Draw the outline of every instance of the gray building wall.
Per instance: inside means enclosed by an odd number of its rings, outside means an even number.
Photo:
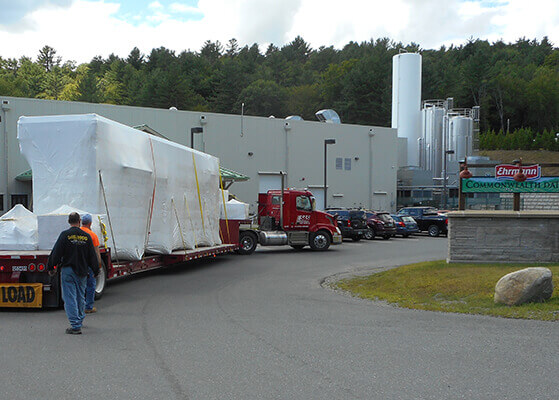
[[[203,126],[203,133],[195,135],[194,147],[220,158],[221,165],[249,176],[249,182],[234,183],[230,191],[251,205],[251,210],[255,211],[258,189],[258,171],[287,171],[287,187],[300,188],[323,184],[324,156],[324,138],[336,138],[336,145],[328,145],[328,206],[357,206],[394,211],[396,206],[396,176],[398,165],[398,145],[397,130],[389,128],[341,124],[330,124],[311,121],[289,121],[279,119],[233,115],[136,107],[7,97],[1,97],[0,102],[2,106],[0,126],[2,171],[0,178],[0,194],[4,195],[3,213],[11,207],[10,194],[31,194],[31,183],[18,181],[14,178],[30,168],[20,152],[17,137],[17,120],[21,116],[94,113],[130,126],[146,124],[173,141],[190,146],[190,131],[192,127]],[[336,158],[342,158],[342,169],[336,169]],[[345,169],[346,159],[350,159],[350,170]],[[7,157],[3,148],[7,138]],[[6,159],[9,168],[5,172]]]

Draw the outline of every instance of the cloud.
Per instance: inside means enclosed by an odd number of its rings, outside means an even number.
[[[11,26],[17,24],[26,15],[38,8],[51,7],[69,7],[73,0],[0,0],[0,25]]]
[[[444,44],[463,44],[471,37],[492,40],[516,41],[519,37],[540,38],[547,35],[553,43],[559,43],[559,8],[554,0],[532,0],[529,4],[523,0],[424,0],[409,0],[283,0],[199,0],[196,8],[179,1],[161,1],[144,4],[144,8],[136,8],[133,14],[122,15],[120,0],[36,0],[12,1],[0,0],[0,5],[19,3],[5,9],[13,15],[19,15],[18,24],[13,24],[14,19],[6,18],[2,7],[2,18],[13,23],[11,28],[0,25],[1,48],[0,57],[34,56],[45,43],[54,47],[62,57],[87,63],[95,55],[107,56],[113,53],[125,58],[135,45],[148,55],[151,49],[163,46],[178,52],[186,49],[199,50],[206,40],[226,42],[235,37],[242,46],[257,43],[264,47],[270,43],[282,46],[300,35],[315,48],[333,45],[339,49],[350,41],[359,42],[384,37],[405,43],[415,42],[424,48],[437,48]]]
[[[501,34],[504,39],[525,37],[530,38],[541,38],[547,35],[555,45],[559,45],[559,6],[556,0],[538,0],[527,2],[520,0],[509,0],[507,6],[502,8],[502,12],[493,19],[493,22]]]
[[[163,8],[163,5],[158,1],[154,1],[148,5],[148,8],[153,9],[159,9]]]
[[[169,9],[171,12],[178,13],[194,13],[196,14],[201,13],[200,9],[197,7],[190,6],[180,3],[172,3],[169,5]]]

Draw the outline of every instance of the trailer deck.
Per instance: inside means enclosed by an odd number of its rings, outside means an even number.
[[[144,271],[169,265],[176,264],[202,258],[214,257],[220,254],[229,253],[235,251],[239,245],[229,244],[222,245],[204,247],[188,250],[174,250],[171,254],[161,255],[148,255],[137,261],[125,261],[117,263],[112,262],[112,272],[108,272],[108,279],[110,279],[138,272]]]
[[[45,269],[50,251],[46,250],[16,251],[11,249],[10,251],[0,251],[0,307],[27,307],[40,308],[44,306],[55,307],[60,305],[59,284],[57,277],[50,277]],[[101,249],[101,255],[106,267],[107,275],[105,279],[109,280],[145,271],[204,258],[215,257],[221,254],[230,253],[238,249],[238,244],[223,244],[214,246],[203,247],[187,250],[176,250],[170,254],[145,256],[140,260],[116,262],[111,261],[110,249]]]

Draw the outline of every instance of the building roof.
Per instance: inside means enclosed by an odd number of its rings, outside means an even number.
[[[222,167],[220,167],[220,171],[221,175],[223,181],[248,181],[250,178],[247,176],[232,170]]]
[[[152,135],[158,137],[168,140],[170,140],[170,139],[155,130],[147,125],[148,124],[141,124],[143,125],[134,126],[133,128],[144,132]]]

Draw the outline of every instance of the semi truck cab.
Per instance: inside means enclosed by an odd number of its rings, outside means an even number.
[[[314,250],[323,251],[328,249],[331,244],[338,244],[342,242],[342,237],[335,218],[324,212],[316,210],[316,201],[311,192],[303,190],[286,189],[288,190],[271,190],[266,193],[260,193],[258,199],[258,226],[241,227],[239,253],[249,254],[254,251],[258,243],[264,246],[279,245],[289,245],[296,249],[301,249],[306,246],[310,246]]]

